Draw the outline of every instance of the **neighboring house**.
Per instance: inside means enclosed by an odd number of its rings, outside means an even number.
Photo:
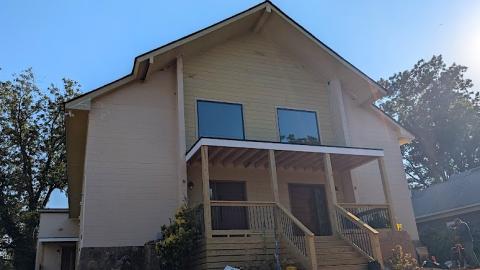
[[[79,240],[79,228],[77,219],[69,218],[69,214],[68,209],[46,209],[41,211],[40,212],[40,224],[38,234],[38,238],[36,262],[37,266],[42,266],[42,269],[58,269],[67,270],[74,269],[75,265],[76,252],[77,244]]]
[[[451,176],[448,181],[433,185],[426,189],[418,191],[412,192],[412,200],[417,224],[420,235],[420,239],[432,250],[437,250],[431,245],[429,235],[432,231],[443,232],[450,236],[454,233],[448,230],[447,226],[452,225],[454,219],[458,217],[468,222],[474,235],[476,242],[480,241],[480,198],[479,194],[480,188],[480,168],[476,168],[465,172]]]
[[[147,242],[159,238],[160,229],[184,202],[192,206],[202,205],[203,234],[191,268],[222,269],[227,264],[245,266],[273,258],[274,242],[280,243],[282,258],[288,258],[308,269],[365,269],[369,260],[382,260],[382,232],[390,233],[397,223],[401,223],[413,240],[418,238],[409,192],[402,163],[400,145],[409,142],[414,136],[372,104],[387,93],[384,89],[309,33],[271,3],[264,2],[230,18],[135,58],[132,73],[65,103],[66,115],[69,215],[70,221],[78,223],[76,269],[109,269],[127,261],[140,269],[143,246]],[[40,241],[39,255],[55,241],[55,236],[48,236],[50,242]],[[44,263],[40,257],[38,264],[49,270]]]

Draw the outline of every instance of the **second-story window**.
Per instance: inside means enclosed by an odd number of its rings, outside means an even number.
[[[320,140],[318,124],[316,112],[312,111],[297,110],[289,109],[282,109],[278,108],[277,111],[280,140],[282,142],[294,143],[313,144],[320,144]]]
[[[197,105],[198,131],[198,137],[228,138],[231,139],[244,139],[244,133],[243,112],[241,104],[208,101],[198,100]]]

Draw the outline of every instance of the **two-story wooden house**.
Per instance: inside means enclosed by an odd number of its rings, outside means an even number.
[[[148,241],[159,238],[160,227],[168,222],[179,206],[186,202],[192,206],[203,205],[203,238],[191,266],[203,269],[222,269],[227,264],[241,266],[272,258],[278,245],[282,256],[307,269],[365,269],[369,260],[382,261],[380,239],[382,230],[392,230],[398,222],[413,240],[418,238],[399,146],[414,138],[409,132],[372,104],[387,92],[374,81],[325,45],[271,3],[264,2],[232,17],[135,58],[132,73],[66,103],[69,217],[79,225],[67,243],[76,243],[76,266],[80,269],[106,269],[105,258],[117,262],[127,258],[134,265],[139,265],[143,246]],[[50,244],[62,245],[62,241],[40,235],[38,265],[42,265],[51,255],[41,253]]]

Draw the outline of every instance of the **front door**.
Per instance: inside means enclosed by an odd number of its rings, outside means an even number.
[[[216,206],[212,208],[212,228],[215,230],[244,230],[248,229],[247,215],[245,207],[235,206]],[[235,181],[210,181],[211,195],[211,200],[226,201],[246,201],[246,191],[245,182]]]
[[[324,236],[331,235],[331,229],[324,185],[294,184],[289,184],[290,203],[292,214],[316,235]]]

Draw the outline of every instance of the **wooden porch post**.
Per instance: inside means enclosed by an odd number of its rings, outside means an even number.
[[[395,213],[393,209],[390,187],[385,164],[384,157],[379,157],[378,159],[378,163],[384,194],[386,202],[388,205],[388,207],[390,214],[392,229],[395,230],[395,227],[397,223]]]
[[[337,224],[336,220],[335,209],[337,203],[337,199],[334,180],[333,175],[333,170],[332,170],[330,154],[325,152],[324,157],[324,170],[326,186],[326,195],[328,203],[328,207],[330,219],[331,224],[333,233],[336,233]]]
[[[280,203],[279,199],[278,184],[277,174],[276,167],[275,155],[274,150],[268,150],[269,152],[269,171],[271,179],[271,185],[273,193],[274,200],[276,203]]]
[[[201,146],[201,154],[202,172],[202,176],[203,198],[204,216],[205,230],[205,234],[207,238],[212,238],[211,215],[210,197],[209,176],[209,169],[208,150],[208,146]]]

